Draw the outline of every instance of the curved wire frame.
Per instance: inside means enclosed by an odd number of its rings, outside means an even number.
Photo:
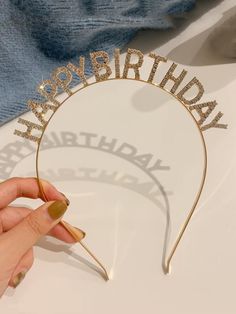
[[[204,159],[204,163],[202,171],[202,175],[198,191],[197,192],[192,206],[181,228],[180,229],[168,256],[169,257],[164,257],[163,270],[165,274],[170,273],[170,268],[172,259],[176,251],[190,221],[194,213],[198,203],[206,180],[207,170],[207,150],[205,140],[199,125],[197,121],[191,112],[186,106],[177,96],[173,94],[169,91],[164,88],[162,88],[157,84],[140,79],[128,78],[111,78],[98,82],[96,81],[84,86],[79,88],[70,95],[63,100],[58,107],[52,114],[43,130],[38,143],[36,154],[36,172],[38,185],[40,190],[42,194],[46,198],[40,178],[39,170],[40,148],[41,143],[46,130],[48,125],[56,113],[59,108],[71,97],[76,93],[90,86],[108,81],[118,80],[122,80],[137,81],[154,86],[163,90],[173,97],[183,106],[190,116],[196,126],[202,143]],[[106,279],[108,279],[108,275],[106,270],[104,267],[90,251],[82,243],[82,245],[92,257],[96,260],[103,270],[105,275]],[[67,231],[71,232],[70,230]]]

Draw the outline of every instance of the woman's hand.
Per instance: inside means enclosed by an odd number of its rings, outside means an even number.
[[[24,207],[14,207],[10,205],[15,199],[22,197],[33,198],[31,199],[43,198],[40,192],[36,179],[32,178],[12,178],[0,184],[0,297],[9,285],[15,287],[19,284],[33,264],[33,246],[41,236],[48,234],[66,242],[71,243],[76,242],[63,226],[58,224],[66,210],[68,201],[63,194],[62,194],[46,181],[42,181],[45,194],[49,202],[45,203],[34,211]]]

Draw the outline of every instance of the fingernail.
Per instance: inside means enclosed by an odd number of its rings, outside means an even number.
[[[63,224],[66,228],[69,233],[73,236],[75,240],[79,242],[80,241],[86,236],[86,233],[82,230],[76,227],[75,227],[64,221],[63,220]]]
[[[86,233],[82,230],[76,227],[73,227],[79,231],[77,232],[80,232],[82,236],[83,239],[86,235]]]
[[[67,204],[65,202],[61,201],[55,201],[55,202],[51,204],[48,208],[48,213],[50,217],[54,220],[56,220],[63,216],[63,215],[67,209]]]
[[[13,278],[13,287],[16,288],[22,281],[25,277],[26,273],[26,272],[23,271],[21,272]]]
[[[68,207],[70,205],[70,201],[69,200],[65,195],[66,194],[64,194],[61,192],[60,191],[61,195],[65,198],[65,200]]]
[[[76,227],[72,226],[71,226],[74,230],[74,234],[76,235],[76,239],[77,241],[81,241],[86,235],[86,233],[82,230]]]

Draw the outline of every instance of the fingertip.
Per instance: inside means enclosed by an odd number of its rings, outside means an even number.
[[[9,287],[10,286],[14,288],[18,288],[17,287],[23,280],[24,279],[27,272],[26,271],[22,271],[16,275],[9,283]]]
[[[67,206],[71,205],[70,204],[70,201],[69,200],[64,193],[60,192],[66,202]]]
[[[59,240],[69,244],[73,244],[77,242],[73,236],[60,224],[57,224],[49,233],[49,235],[53,237],[58,239]]]
[[[82,230],[76,227],[71,225],[64,221],[61,221],[61,223],[57,225],[50,231],[49,235],[54,237],[67,243],[69,243],[73,244],[78,242],[82,240],[86,235],[86,233]]]
[[[20,260],[14,271],[8,284],[11,287],[15,288],[22,282],[26,275],[29,271],[33,264],[34,259],[33,252],[33,248],[32,248],[26,252],[26,253]]]
[[[41,184],[42,191],[41,191],[43,195],[41,196],[44,198],[46,197],[45,201],[58,200],[64,200],[66,203],[68,207],[70,203],[70,202],[68,198],[66,197],[64,193],[60,192],[53,184],[46,180],[41,180],[40,178],[39,184]]]

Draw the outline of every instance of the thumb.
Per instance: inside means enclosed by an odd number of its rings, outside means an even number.
[[[1,236],[1,241],[4,245],[6,254],[5,256],[6,260],[14,262],[18,262],[19,259],[38,241],[40,237],[47,234],[55,225],[59,223],[61,219],[67,208],[66,202],[62,201],[56,201],[52,202],[48,202],[44,204],[35,210],[26,217],[16,226]]]

